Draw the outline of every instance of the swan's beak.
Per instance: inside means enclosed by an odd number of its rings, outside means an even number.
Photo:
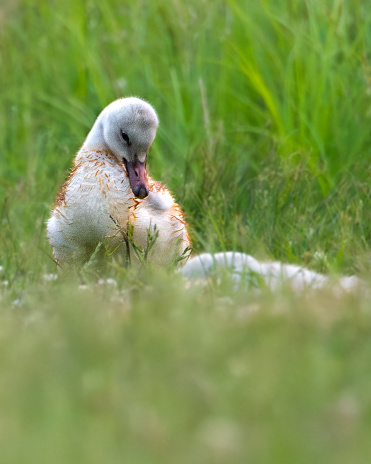
[[[124,159],[124,163],[128,174],[131,188],[134,194],[138,198],[143,199],[148,196],[149,192],[148,180],[148,176],[146,170],[146,166],[145,162],[143,163],[138,160],[128,161]]]

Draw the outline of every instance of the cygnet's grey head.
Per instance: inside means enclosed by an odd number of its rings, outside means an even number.
[[[109,148],[120,162],[124,164],[128,174],[131,188],[135,196],[142,199],[148,195],[148,176],[146,170],[146,163],[148,151],[155,137],[158,124],[158,118],[155,111],[150,104],[138,98],[132,97],[120,99],[113,102],[104,109],[98,118],[94,128],[99,132],[99,136],[103,139],[103,144]]]

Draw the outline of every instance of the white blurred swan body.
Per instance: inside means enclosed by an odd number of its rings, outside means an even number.
[[[236,252],[223,252],[213,254],[209,253],[205,253],[189,259],[180,271],[185,278],[190,282],[203,281],[213,276],[220,276],[226,271],[237,288],[240,284],[249,283],[257,285],[261,280],[270,290],[275,290],[283,286],[289,286],[294,292],[299,292],[309,288],[319,289],[329,283],[329,277],[311,270],[296,265],[286,264],[279,262],[260,262],[251,256],[244,253]],[[361,285],[361,280],[354,276],[341,277],[338,282],[338,289],[347,291],[355,289]]]

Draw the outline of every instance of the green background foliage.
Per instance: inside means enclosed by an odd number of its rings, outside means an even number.
[[[0,445],[2,462],[127,462],[137,463],[194,462],[369,462],[370,405],[369,382],[370,328],[369,301],[360,295],[341,298],[329,290],[314,296],[267,292],[234,294],[217,286],[188,293],[176,277],[147,275],[111,268],[119,287],[92,284],[84,291],[64,282],[45,282],[42,275],[56,271],[45,236],[45,224],[53,201],[75,154],[102,108],[116,98],[133,94],[148,100],[159,113],[160,127],[149,158],[151,177],[166,183],[185,210],[195,252],[233,250],[243,251],[258,257],[302,264],[323,272],[369,274],[370,206],[371,9],[364,0],[215,0],[179,1],[16,0],[0,4],[0,266],[1,335],[0,340]]]

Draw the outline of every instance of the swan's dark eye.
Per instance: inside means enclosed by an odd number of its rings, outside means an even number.
[[[125,132],[122,132],[122,137],[127,143],[128,145],[132,144],[130,142],[130,140],[128,136]]]

